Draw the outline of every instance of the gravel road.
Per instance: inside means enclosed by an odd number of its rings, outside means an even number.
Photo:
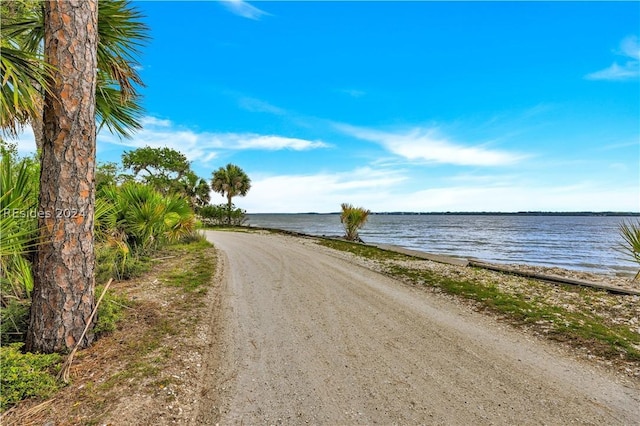
[[[201,403],[199,422],[227,424],[316,424],[339,425],[364,424],[520,424],[640,424],[640,390],[636,383],[629,383],[564,355],[557,348],[436,295],[406,285],[348,261],[332,251],[303,238],[275,234],[207,231],[207,238],[219,249],[222,293],[219,324],[214,331],[217,342],[216,371],[203,376],[203,394],[216,394],[215,407]]]

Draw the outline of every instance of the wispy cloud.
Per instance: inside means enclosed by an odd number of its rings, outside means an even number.
[[[628,36],[621,42],[618,50],[614,51],[616,55],[625,57],[626,61],[621,65],[615,62],[609,67],[599,71],[588,74],[584,78],[591,80],[607,80],[616,81],[637,79],[640,75],[640,45],[636,36]]]
[[[355,98],[359,98],[365,96],[366,92],[361,90],[355,89],[341,89],[338,91],[348,95]]]
[[[527,156],[498,150],[492,150],[482,146],[466,146],[452,141],[434,128],[418,128],[407,131],[393,133],[339,124],[337,128],[345,133],[357,138],[380,144],[392,153],[409,160],[466,166],[502,166],[517,163]]]
[[[270,14],[252,5],[245,1],[241,0],[222,0],[222,5],[233,14],[249,19],[256,20],[260,20],[262,16],[270,16]]]
[[[274,150],[290,149],[298,151],[302,151],[320,148],[326,148],[330,146],[322,141],[312,141],[301,139],[277,136],[266,136],[254,134],[235,134],[230,133],[219,135],[220,139],[224,141],[225,147],[230,145],[237,149],[251,149]]]
[[[250,97],[240,97],[238,100],[238,104],[241,108],[251,112],[262,112],[269,113],[277,115],[286,115],[287,111],[279,107],[273,105],[265,101],[258,99]]]
[[[278,135],[263,135],[252,133],[222,133],[200,132],[175,126],[171,121],[152,117],[146,117],[142,119],[143,129],[133,135],[132,139],[120,139],[109,134],[99,135],[98,142],[136,148],[145,146],[173,148],[185,154],[189,160],[206,163],[214,159],[222,152],[245,150],[266,150],[270,151],[283,150],[288,150],[302,151],[329,147],[329,145],[321,141],[314,141]]]
[[[376,212],[401,211],[431,212],[460,211],[609,211],[614,204],[620,210],[637,211],[637,187],[633,185],[618,186],[613,189],[596,182],[578,181],[559,185],[519,178],[515,176],[483,176],[476,179],[463,179],[437,184],[427,188],[422,185],[415,186],[408,170],[401,171],[367,167],[339,173],[322,173],[299,175],[252,176],[252,189],[246,197],[238,201],[239,205],[252,213],[267,212],[281,213],[304,212],[325,213],[339,211],[340,205],[344,201],[363,206]]]
[[[379,201],[384,200],[386,195],[393,193],[393,188],[407,179],[396,170],[383,170],[364,167],[358,169],[335,173],[324,172],[315,174],[278,175],[272,176],[258,176],[252,177],[252,189],[245,199],[241,200],[242,207],[252,212],[322,212],[339,211],[341,203],[346,202],[368,206],[373,198],[377,197]]]

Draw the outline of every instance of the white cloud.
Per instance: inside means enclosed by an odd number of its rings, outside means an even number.
[[[302,212],[326,212],[339,211],[341,203],[347,202],[368,207],[366,204],[373,196],[382,197],[392,192],[391,188],[406,180],[405,176],[395,171],[375,170],[368,168],[362,168],[351,171],[338,173],[325,172],[311,175],[284,175],[252,177],[252,187],[247,196],[237,201],[238,206],[255,213],[260,212],[277,212],[281,213]]]
[[[227,134],[222,137],[227,139],[226,144],[232,143],[235,139],[235,149],[254,149],[275,150],[290,149],[300,151],[328,147],[328,145],[320,141],[310,141],[301,139],[276,136],[266,136],[251,134]]]
[[[259,99],[248,97],[241,97],[238,101],[239,106],[244,109],[251,112],[264,112],[273,114],[278,115],[284,115],[288,113],[283,109],[268,103]]]
[[[620,49],[619,54],[622,55],[627,56],[636,60],[640,60],[640,44],[637,36],[629,36],[622,40],[620,45]]]
[[[418,128],[407,132],[392,133],[362,128],[346,125],[336,125],[338,129],[357,138],[377,143],[381,145],[393,153],[409,160],[418,160],[439,163],[468,166],[500,166],[512,164],[522,160],[526,156],[497,150],[491,150],[481,146],[465,146],[451,141],[434,129],[422,129]]]
[[[170,127],[172,124],[171,120],[161,119],[151,116],[144,116],[140,121],[143,127],[149,126],[164,127]]]
[[[627,36],[620,44],[620,48],[613,53],[628,58],[622,65],[615,62],[609,67],[599,71],[588,74],[584,78],[591,80],[630,80],[640,78],[640,45],[636,36]]]
[[[411,183],[408,177],[400,173],[382,170],[360,169],[336,174],[322,173],[311,175],[284,175],[261,177],[252,177],[252,188],[246,197],[237,200],[237,205],[251,213],[283,213],[310,212],[325,213],[339,211],[341,202],[347,202],[370,209],[375,212],[405,211],[422,212],[471,211],[499,211],[506,212],[529,211],[637,211],[639,198],[635,186],[609,188],[590,182],[580,182],[559,186],[543,184],[533,185],[508,179],[483,179],[425,189],[421,188],[407,189]]]
[[[168,120],[164,120],[153,117],[146,117],[142,118],[143,129],[135,133],[131,139],[122,139],[107,133],[98,137],[99,144],[105,143],[135,148],[147,146],[156,147],[169,147],[184,153],[190,161],[196,161],[206,164],[215,158],[223,151],[254,150],[266,150],[271,151],[288,149],[297,151],[301,151],[328,147],[329,145],[321,141],[313,141],[276,135],[262,135],[250,133],[221,133],[199,132],[188,129],[177,128]]]
[[[245,18],[255,20],[259,20],[263,16],[270,16],[270,14],[252,5],[245,1],[241,0],[224,0],[221,2],[224,6],[224,7],[232,13]]]

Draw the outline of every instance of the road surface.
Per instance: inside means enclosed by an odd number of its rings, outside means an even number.
[[[220,259],[221,298],[218,309],[221,320],[215,332],[216,369],[201,393],[215,395],[216,408],[201,402],[199,423],[216,422],[223,424],[316,424],[339,425],[364,424],[475,424],[640,424],[640,390],[635,382],[625,384],[597,368],[566,357],[555,347],[455,304],[446,298],[412,287],[352,263],[307,239],[275,234],[207,231],[207,238],[218,248]]]

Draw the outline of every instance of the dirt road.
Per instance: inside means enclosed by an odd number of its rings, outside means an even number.
[[[208,231],[206,236],[220,250],[222,279],[221,320],[216,332],[221,356],[211,374],[212,385],[205,384],[202,395],[218,395],[201,403],[199,422],[227,424],[521,424],[640,424],[640,388],[620,382],[595,368],[563,356],[557,349],[440,297],[406,285],[349,262],[308,240],[281,235]]]

